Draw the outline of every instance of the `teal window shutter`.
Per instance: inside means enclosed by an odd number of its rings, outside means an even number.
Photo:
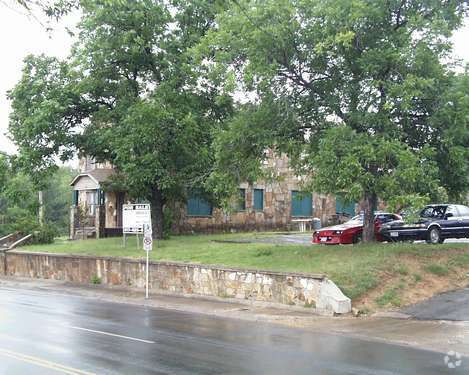
[[[242,188],[240,188],[239,191],[238,203],[237,208],[238,206],[238,211],[245,211],[246,209],[246,189]]]
[[[100,205],[104,205],[105,203],[105,192],[103,190],[99,189],[98,192],[98,204]]]
[[[254,193],[253,206],[254,210],[263,210],[264,208],[264,190],[262,189],[254,189]]]
[[[312,207],[312,193],[305,193],[297,191],[292,191],[291,210],[291,215],[294,217],[311,217],[313,212]]]
[[[212,208],[211,204],[202,197],[196,192],[191,193],[187,202],[187,212],[188,216],[212,216]]]
[[[78,206],[78,202],[79,192],[78,190],[73,190],[72,195],[72,205],[74,206]]]
[[[355,216],[355,204],[354,202],[350,203],[346,203],[345,199],[344,198],[341,194],[337,194],[339,195],[336,195],[336,213],[339,214],[345,214],[351,216]]]

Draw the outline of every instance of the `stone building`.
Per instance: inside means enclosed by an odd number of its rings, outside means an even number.
[[[347,205],[338,197],[302,192],[303,178],[293,174],[286,157],[276,158],[270,157],[264,166],[274,177],[267,182],[259,181],[253,184],[241,183],[239,189],[239,196],[234,199],[234,208],[228,212],[212,206],[203,198],[194,193],[185,204],[178,204],[173,207],[173,229],[175,233],[244,231],[285,230],[298,229],[301,223],[309,227],[314,217],[319,218],[322,224],[329,224],[354,215],[356,211],[357,204]],[[71,183],[74,193],[74,201],[71,210],[71,223],[70,234],[71,238],[83,238],[116,235],[122,233],[122,206],[127,200],[125,192],[104,191],[102,186],[114,173],[112,165],[95,163],[89,158],[80,159],[80,173]]]

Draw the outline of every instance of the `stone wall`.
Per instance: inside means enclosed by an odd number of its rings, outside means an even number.
[[[233,231],[298,230],[298,224],[293,222],[291,213],[292,201],[292,191],[303,191],[306,180],[295,175],[289,165],[288,159],[285,155],[278,157],[271,153],[269,158],[265,162],[263,167],[270,178],[266,181],[258,181],[252,184],[244,183],[240,184],[240,188],[246,189],[245,210],[226,213],[222,209],[214,208],[211,216],[188,216],[185,205],[180,205],[174,209],[175,217],[173,228],[174,232],[179,233],[201,232],[206,233]],[[312,193],[312,217],[318,217],[324,225],[330,224],[336,214],[335,197],[330,195],[324,195]],[[264,193],[264,210],[254,210],[253,205],[253,195],[254,189],[262,189]]]
[[[150,288],[157,291],[184,295],[193,294],[197,295],[230,298],[281,304],[311,307],[336,313],[348,313],[351,308],[350,299],[343,295],[339,288],[323,275],[318,275],[239,269],[193,264],[165,262],[150,262]],[[6,270],[0,266],[0,273],[9,276],[63,280],[75,283],[89,284],[97,277],[104,284],[109,285],[145,288],[145,260],[108,257],[96,257],[10,251],[6,256]]]

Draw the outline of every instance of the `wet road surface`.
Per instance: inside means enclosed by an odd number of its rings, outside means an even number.
[[[460,366],[451,370],[445,363],[443,354],[406,347],[336,335],[328,335],[281,327],[275,325],[234,320],[108,302],[63,294],[33,291],[1,287],[0,294],[0,374],[193,374],[402,374],[469,374],[469,358],[463,358]]]
[[[444,293],[436,296],[425,301],[403,309],[402,312],[411,316],[417,319],[428,320],[441,320],[464,321],[469,321],[469,288]]]

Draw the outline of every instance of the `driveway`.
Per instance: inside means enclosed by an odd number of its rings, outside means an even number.
[[[465,288],[460,290],[444,293],[422,302],[406,308],[400,312],[410,315],[416,319],[425,320],[440,320],[463,321],[469,321],[469,288]]]
[[[306,233],[295,233],[289,234],[283,233],[268,235],[260,235],[253,238],[248,238],[241,240],[247,242],[270,243],[283,245],[284,244],[309,245],[311,244],[311,231]],[[444,243],[469,243],[469,239],[447,239]],[[415,243],[425,243],[425,241],[415,241]],[[318,247],[320,245],[314,244]]]

